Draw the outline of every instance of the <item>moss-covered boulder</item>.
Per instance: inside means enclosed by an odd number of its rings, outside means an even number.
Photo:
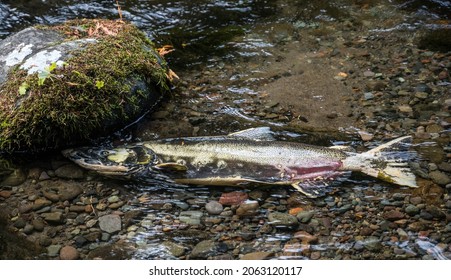
[[[160,56],[149,39],[133,25],[119,21],[97,20],[74,20],[61,25],[48,27],[42,26],[29,28],[0,41],[0,151],[8,152],[21,150],[38,151],[58,148],[81,143],[87,140],[106,135],[132,122],[153,108],[168,90],[168,69],[165,62]]]

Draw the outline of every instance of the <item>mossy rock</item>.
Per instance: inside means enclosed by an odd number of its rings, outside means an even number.
[[[61,148],[71,145],[77,145],[100,136],[104,136],[135,121],[144,114],[152,110],[169,90],[168,67],[145,34],[138,30],[134,25],[120,21],[100,20],[88,20],[72,20],[58,26],[40,26],[29,28],[0,41],[0,151],[6,152],[21,151],[40,151]]]

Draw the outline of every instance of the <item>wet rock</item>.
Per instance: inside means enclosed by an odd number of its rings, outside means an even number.
[[[216,201],[209,201],[205,206],[206,211],[210,214],[214,215],[218,215],[219,214],[223,211],[223,207],[222,204]]]
[[[14,171],[8,175],[0,183],[0,185],[5,186],[17,186],[25,182],[27,178],[27,177],[25,173],[22,169],[14,169]]]
[[[253,216],[257,214],[257,210],[259,209],[259,205],[258,201],[255,201],[247,200],[243,202],[242,202],[236,211],[236,214],[239,216]]]
[[[49,213],[45,213],[41,214],[41,217],[46,221],[50,223],[62,223],[63,221],[63,213],[59,212],[53,212]]]
[[[293,236],[294,238],[299,239],[302,243],[306,244],[315,243],[318,239],[318,237],[311,234],[305,231],[297,231]]]
[[[42,220],[38,218],[39,219],[34,219],[32,220],[32,224],[35,230],[41,232],[44,230],[45,224]]]
[[[385,219],[389,221],[394,221],[399,220],[403,218],[404,218],[404,214],[401,212],[397,210],[390,210],[392,211],[384,212],[383,215],[384,219]]]
[[[220,198],[219,201],[222,205],[238,205],[244,201],[248,199],[248,194],[243,192],[239,192],[237,191],[235,192],[223,193]]]
[[[185,247],[179,244],[173,242],[167,241],[166,241],[162,243],[166,248],[173,256],[178,257],[183,256],[185,252]]]
[[[154,106],[163,93],[168,82],[163,78],[159,79],[164,72],[163,60],[145,35],[132,24],[124,23],[120,24],[105,20],[85,20],[70,21],[58,28],[70,30],[81,30],[87,26],[98,27],[102,25],[114,26],[115,32],[108,31],[100,36],[82,31],[76,36],[69,35],[70,31],[65,32],[51,27],[29,28],[13,34],[0,42],[0,83],[12,86],[23,84],[20,95],[10,90],[2,90],[2,102],[0,112],[3,123],[7,124],[8,129],[0,130],[0,148],[11,151],[53,149],[103,135],[125,125],[127,120],[134,120]],[[110,45],[127,44],[127,49],[132,55],[105,47],[106,40],[114,40]],[[81,83],[66,68],[67,63],[86,79],[85,83]],[[63,121],[71,118],[72,110],[68,108],[76,108],[85,112],[77,116],[77,121]],[[74,90],[85,98],[71,99],[65,98]],[[94,92],[92,85],[96,80],[101,82]],[[129,85],[126,92],[119,87],[124,84]],[[115,74],[100,69],[116,69]],[[123,58],[114,60],[110,59],[113,54]],[[60,77],[60,79],[43,79],[42,74],[46,77]],[[14,69],[21,70],[22,75],[16,75]],[[77,89],[72,88],[69,84],[78,84]],[[118,101],[125,97],[123,104]],[[41,83],[35,82],[39,76]],[[139,66],[129,67],[131,63]],[[29,92],[38,92],[34,96]],[[98,71],[94,76],[92,70]]]
[[[79,258],[79,253],[76,248],[75,248],[71,246],[66,246],[62,247],[59,253],[60,255],[60,259],[63,260],[75,260]]]
[[[1,191],[0,192],[0,197],[5,198],[9,198],[12,194],[12,192],[11,191],[3,190]]]
[[[52,202],[46,199],[42,198],[39,198],[35,200],[33,204],[33,210],[38,210],[46,206],[50,206],[52,203]]]
[[[205,259],[216,254],[217,251],[215,242],[212,240],[203,240],[195,245],[190,255],[190,258],[195,259]]]
[[[20,217],[13,223],[14,227],[15,227],[19,229],[21,229],[25,227],[26,223],[26,221],[22,218]]]
[[[268,220],[270,224],[277,227],[277,226],[290,227],[298,225],[298,221],[297,218],[289,214],[280,212],[273,212],[268,215]]]
[[[179,220],[182,222],[191,225],[197,225],[201,224],[201,219],[203,215],[203,212],[199,211],[183,211],[180,213]]]
[[[271,252],[251,252],[253,253],[248,253],[244,255],[239,259],[243,260],[263,260],[267,259],[273,255],[273,253]]]
[[[58,256],[59,253],[62,246],[60,245],[51,245],[47,247],[47,255],[50,257],[54,257]]]
[[[405,211],[409,216],[413,216],[419,213],[420,211],[420,209],[414,205],[410,204],[407,207],[406,205]]]
[[[79,184],[75,182],[67,181],[44,181],[39,183],[42,187],[43,191],[43,195],[48,199],[54,202],[59,201],[63,201],[67,200],[70,201],[82,193],[83,191]]]
[[[374,252],[378,252],[382,249],[382,245],[378,237],[372,236],[370,236],[363,241],[363,246],[368,250]]]
[[[129,259],[131,255],[131,252],[127,250],[125,246],[124,245],[116,244],[109,244],[107,245],[98,247],[94,249],[89,252],[87,258],[90,259],[112,260],[120,260]]]
[[[67,179],[83,179],[84,177],[84,171],[79,167],[73,164],[67,164],[62,166],[55,170],[55,175],[60,178]]]
[[[99,218],[99,226],[101,230],[106,232],[109,233],[113,233],[117,232],[121,230],[121,219],[119,215],[112,214],[108,214]]]
[[[31,234],[34,230],[34,229],[33,225],[27,223],[23,229],[23,233],[27,234]]]
[[[445,185],[451,183],[451,178],[446,173],[439,171],[434,171],[429,173],[429,177],[431,178],[433,182],[439,185]]]
[[[88,241],[84,236],[79,235],[74,238],[75,245],[79,248],[85,245]]]
[[[300,211],[296,216],[299,222],[303,223],[307,223],[311,220],[314,215],[314,212],[312,211]]]

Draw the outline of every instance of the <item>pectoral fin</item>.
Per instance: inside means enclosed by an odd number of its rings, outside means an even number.
[[[168,171],[175,171],[179,172],[183,171],[187,171],[188,169],[186,165],[179,164],[174,162],[169,162],[165,163],[161,163],[154,166],[153,168],[156,169]]]
[[[316,198],[321,196],[325,196],[327,193],[327,186],[328,186],[325,182],[317,181],[297,181],[292,184],[293,187],[300,192],[306,195],[307,197],[312,198]]]

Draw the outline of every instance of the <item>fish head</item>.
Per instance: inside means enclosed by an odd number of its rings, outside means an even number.
[[[141,145],[134,145],[136,146],[110,148],[98,147],[85,147],[73,149],[67,149],[62,152],[64,156],[85,169],[92,170],[103,175],[110,176],[127,176],[146,169],[149,164],[154,164],[158,161],[156,155],[149,149]]]

